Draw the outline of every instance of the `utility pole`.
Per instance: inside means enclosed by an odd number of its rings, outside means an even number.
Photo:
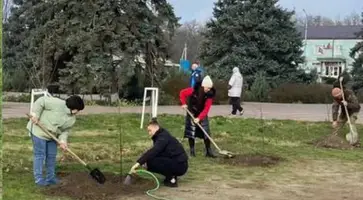
[[[304,54],[306,60],[306,53],[307,39],[308,23],[308,16],[304,8],[303,11],[305,15],[305,27],[304,42]],[[306,66],[306,61],[305,64]]]

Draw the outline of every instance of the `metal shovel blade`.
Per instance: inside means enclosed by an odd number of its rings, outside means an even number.
[[[220,152],[219,150],[219,154],[223,155],[229,158],[233,158],[234,156],[234,154],[230,152],[225,150],[221,150]]]
[[[125,185],[130,185],[131,183],[132,176],[129,174],[128,174],[125,179],[123,183]]]
[[[97,168],[93,169],[90,173],[91,177],[97,181],[98,183],[103,184],[105,183],[106,179],[103,173]]]

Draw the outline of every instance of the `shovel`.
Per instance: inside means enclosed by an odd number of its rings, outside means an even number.
[[[235,155],[231,152],[225,150],[221,150],[218,146],[205,130],[200,124],[201,123],[194,123],[198,125],[198,126],[208,138],[216,148],[218,151],[218,153],[229,158],[233,158],[234,156]],[[193,120],[194,121],[195,119],[192,113],[186,108],[185,109],[190,116]]]
[[[73,152],[68,148],[66,150],[75,158],[82,164],[90,171],[90,176],[98,182],[98,183],[103,184],[105,183],[106,179],[103,173],[97,168],[93,169],[86,163]],[[60,141],[52,134],[39,123],[36,123],[37,126],[41,129],[49,136],[59,144],[60,144]],[[28,114],[25,114],[30,118],[32,118],[32,116]]]
[[[350,135],[351,136],[350,138],[352,139],[348,140],[350,144],[352,143],[354,135],[355,135],[353,129],[352,131],[352,127],[349,115],[348,110],[346,105],[344,105],[344,109],[345,109],[346,116],[349,126],[350,132],[346,135]],[[343,78],[344,77],[340,77],[339,79],[341,92],[342,92],[342,97],[343,101],[345,101],[345,97],[342,84]],[[348,139],[348,137],[345,138]]]

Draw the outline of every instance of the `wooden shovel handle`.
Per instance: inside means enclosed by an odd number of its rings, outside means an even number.
[[[193,120],[194,123],[198,125],[198,126],[208,138],[218,150],[218,151],[222,151],[221,150],[218,146],[214,141],[205,130],[200,124],[201,123],[195,123],[194,121],[195,119],[192,113],[186,108],[185,109],[190,116]]]
[[[343,105],[345,110],[346,115],[350,130],[351,133],[352,131],[352,130],[350,118],[347,107],[346,105]],[[342,93],[342,97],[343,101],[345,101],[345,97],[342,84],[343,78],[341,78],[339,79],[341,92]]]

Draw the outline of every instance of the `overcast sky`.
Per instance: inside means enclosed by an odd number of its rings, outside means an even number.
[[[363,0],[280,0],[279,3],[281,6],[290,9],[295,9],[298,15],[303,15],[303,9],[305,9],[308,14],[317,15],[319,14],[325,16],[335,19],[340,16],[341,20],[342,19],[353,12],[360,13],[363,11]],[[174,6],[174,10],[177,16],[181,18],[181,22],[189,21],[195,19],[199,21],[204,21],[212,16],[212,9],[216,0],[167,0]]]

